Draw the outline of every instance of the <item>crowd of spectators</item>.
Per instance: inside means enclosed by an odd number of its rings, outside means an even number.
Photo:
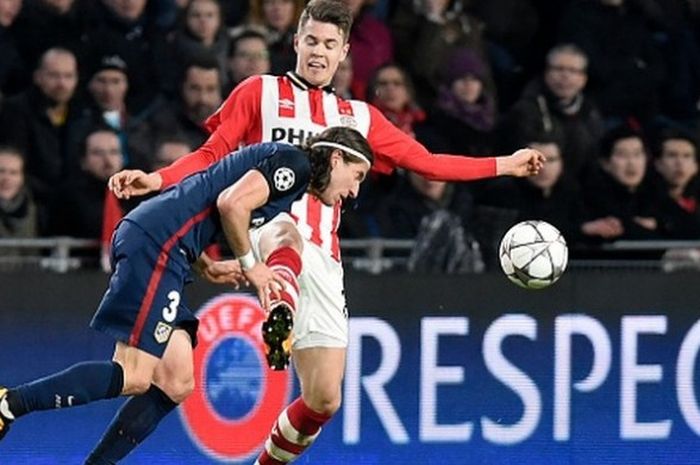
[[[390,121],[434,152],[484,156],[507,153],[526,145],[538,148],[548,157],[545,169],[534,178],[490,180],[466,185],[435,182],[410,173],[371,178],[341,228],[341,237],[416,238],[429,215],[444,211],[488,252],[509,224],[520,219],[541,218],[561,228],[570,244],[588,247],[620,239],[700,239],[700,196],[697,137],[700,133],[700,0],[395,0],[346,0],[356,19],[350,36],[351,52],[334,79],[335,91],[344,98],[362,98],[379,108]],[[123,167],[152,170],[166,165],[200,145],[208,136],[202,124],[236,85],[253,74],[283,73],[294,68],[294,30],[305,0],[2,0],[0,10],[0,237],[69,236],[99,239],[102,230],[106,180]]]

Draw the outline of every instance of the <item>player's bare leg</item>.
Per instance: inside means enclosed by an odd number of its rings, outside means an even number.
[[[280,221],[268,225],[261,235],[259,243],[259,250],[261,257],[274,273],[285,282],[284,288],[279,290],[279,298],[272,300],[268,317],[262,326],[263,338],[266,345],[266,356],[269,366],[275,370],[282,370],[287,368],[290,361],[293,320],[297,308],[300,290],[298,280],[302,268],[301,257],[303,246],[303,241],[295,225],[290,222]]]
[[[341,406],[341,387],[345,365],[346,349],[318,347],[296,350],[294,354],[294,364],[300,380],[302,395],[293,402],[281,413],[265,443],[265,448],[256,461],[256,465],[278,465],[292,462],[309,447],[320,433],[322,427]]]
[[[132,397],[125,402],[96,446],[85,463],[91,465],[113,464],[125,457],[155,430],[160,421],[172,411],[191,393],[194,387],[194,377],[192,347],[192,341],[186,331],[179,329],[173,332],[167,347],[154,372],[152,382],[145,393]]]

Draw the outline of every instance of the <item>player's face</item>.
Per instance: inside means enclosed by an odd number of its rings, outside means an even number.
[[[350,198],[356,198],[359,192],[359,188],[361,183],[365,178],[370,167],[364,162],[345,162],[339,150],[335,150],[331,156],[331,178],[328,186],[319,196],[320,200],[326,205],[331,206]]]
[[[294,43],[297,59],[296,72],[313,85],[321,87],[330,84],[340,62],[346,58],[349,47],[340,28],[334,24],[321,22],[309,19],[295,36]]]

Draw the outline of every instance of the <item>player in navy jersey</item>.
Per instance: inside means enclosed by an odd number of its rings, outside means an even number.
[[[262,225],[282,212],[290,211],[290,204],[308,192],[328,206],[356,196],[373,160],[372,152],[363,136],[353,129],[337,127],[328,129],[308,142],[303,149],[280,143],[264,143],[244,148],[143,203],[124,218],[114,232],[112,251],[113,273],[107,290],[91,322],[92,327],[110,335],[117,341],[112,362],[83,362],[50,376],[10,389],[0,387],[0,439],[15,419],[33,411],[71,407],[123,395],[134,395],[144,401],[127,403],[119,416],[128,420],[118,428],[122,444],[112,451],[128,451],[151,432],[141,428],[170,412],[191,393],[194,386],[192,349],[196,343],[197,318],[182,304],[182,292],[194,264],[206,246],[213,242],[222,230],[242,268],[231,272],[255,286],[265,308],[269,308],[268,298],[284,284],[264,263],[256,261],[252,253],[248,228]],[[286,333],[268,342],[273,352],[282,353]],[[123,456],[111,456],[86,463],[114,463]]]

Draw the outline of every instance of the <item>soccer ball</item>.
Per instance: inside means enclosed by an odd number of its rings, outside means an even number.
[[[535,220],[527,220],[519,223],[510,228],[505,234],[500,243],[499,252],[501,267],[508,278],[517,285],[529,289],[541,289],[547,287],[557,281],[565,271],[568,261],[568,249],[565,240],[560,231],[547,222]]]

